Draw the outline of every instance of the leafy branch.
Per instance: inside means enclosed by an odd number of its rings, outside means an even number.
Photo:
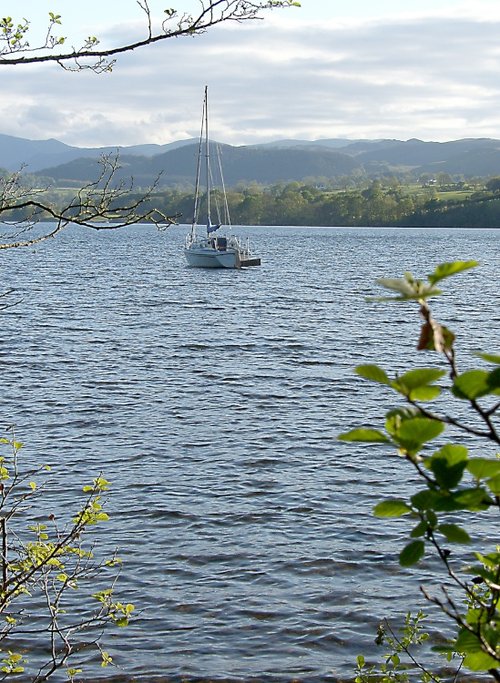
[[[24,528],[21,522],[29,517],[29,511],[38,508],[40,496],[44,494],[44,485],[38,486],[35,478],[49,468],[41,467],[26,471],[20,470],[18,462],[22,444],[13,436],[0,439],[0,445],[10,449],[10,454],[0,457],[0,544],[1,548],[0,611],[0,681],[22,672],[30,675],[33,682],[45,681],[57,671],[64,667],[69,678],[73,680],[76,670],[67,663],[91,648],[98,648],[104,666],[113,660],[102,648],[99,642],[106,625],[126,626],[134,609],[133,605],[116,601],[114,595],[121,560],[115,555],[99,561],[94,558],[94,546],[84,542],[90,528],[109,519],[104,509],[103,496],[109,488],[109,483],[101,475],[83,489],[86,496],[82,506],[71,521],[60,526],[55,515],[49,513],[42,522],[39,515]],[[47,633],[49,658],[43,663],[30,662],[29,653],[20,653],[15,643],[28,636],[40,637],[40,633]],[[113,575],[109,586],[82,600],[76,609],[70,596],[85,586],[98,586],[102,576],[110,571]]]
[[[45,40],[39,45],[33,46],[29,41],[30,22],[26,19],[16,21],[11,17],[5,17],[0,20],[0,65],[13,65],[54,62],[69,70],[78,70],[89,69],[97,73],[108,72],[112,70],[117,55],[128,52],[169,39],[183,37],[192,37],[206,32],[209,28],[228,21],[240,22],[259,18],[261,12],[265,10],[290,7],[299,7],[300,3],[293,0],[267,0],[261,1],[239,0],[199,0],[199,11],[195,14],[181,13],[173,7],[165,9],[158,27],[154,27],[153,15],[148,0],[138,0],[137,4],[144,16],[146,28],[144,37],[125,44],[106,48],[101,47],[99,39],[94,36],[87,37],[79,47],[66,49],[67,37],[54,35],[62,24],[62,16],[49,11],[49,20]]]
[[[375,641],[378,646],[384,646],[389,649],[383,656],[383,660],[380,665],[368,665],[363,655],[358,655],[354,683],[371,683],[375,680],[379,680],[383,683],[409,683],[410,679],[409,672],[411,668],[419,672],[423,683],[441,683],[441,678],[426,667],[420,660],[416,651],[428,641],[430,635],[423,629],[423,623],[426,618],[423,612],[419,611],[416,615],[406,614],[404,626],[399,634],[394,630],[387,619],[384,619],[378,627],[377,636]],[[461,668],[461,663],[454,678],[454,683]]]
[[[452,596],[447,586],[442,586],[442,597],[434,597],[422,588],[425,597],[439,608],[456,627],[456,636],[443,650],[449,655],[456,652],[464,655],[464,666],[474,671],[487,671],[495,680],[500,681],[500,549],[474,554],[476,563],[464,565],[454,555],[447,544],[467,544],[474,540],[466,529],[454,522],[459,514],[500,512],[500,459],[497,454],[492,457],[471,457],[467,446],[453,442],[446,443],[429,455],[432,441],[442,436],[448,425],[469,437],[478,437],[495,446],[500,443],[498,420],[500,388],[500,355],[487,353],[478,356],[494,369],[474,368],[462,372],[457,365],[454,346],[455,334],[432,316],[429,298],[442,294],[436,285],[444,279],[479,265],[473,261],[442,263],[425,281],[416,279],[408,272],[402,279],[383,279],[378,282],[398,295],[380,301],[417,302],[423,321],[417,345],[417,350],[436,352],[444,361],[445,369],[430,367],[413,369],[391,378],[379,365],[370,364],[356,367],[357,374],[395,392],[406,404],[386,413],[385,430],[361,427],[339,435],[342,441],[390,445],[413,469],[425,486],[407,499],[392,498],[375,505],[375,515],[382,518],[408,517],[416,522],[410,533],[410,541],[399,554],[400,565],[410,567],[423,559],[427,545],[435,551],[452,585],[460,591],[460,603]],[[468,420],[447,410],[430,408],[428,404],[439,398],[442,404],[457,399],[467,405]],[[449,382],[445,387],[437,383],[447,375]],[[446,518],[447,514],[454,517],[450,523]]]

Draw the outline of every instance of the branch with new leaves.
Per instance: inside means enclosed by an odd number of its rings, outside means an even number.
[[[121,561],[115,554],[101,560],[96,558],[94,544],[86,540],[91,528],[108,520],[103,498],[110,484],[100,475],[82,489],[86,497],[72,520],[59,521],[57,515],[47,511],[47,486],[36,481],[51,467],[25,469],[20,464],[20,453],[23,445],[13,436],[0,439],[0,633],[0,680],[8,679],[13,675],[22,674],[34,683],[45,681],[62,668],[71,682],[80,671],[90,651],[99,651],[103,667],[113,661],[100,643],[106,625],[126,626],[134,609],[133,604],[118,602],[114,596]],[[25,648],[24,642],[33,642],[33,648]],[[43,648],[36,648],[41,637]]]
[[[434,549],[449,581],[442,585],[441,596],[432,595],[423,587],[424,597],[439,608],[455,628],[455,637],[439,649],[448,656],[459,653],[464,666],[472,671],[488,672],[496,681],[500,681],[500,551],[494,531],[500,509],[500,454],[494,452],[488,455],[488,447],[497,449],[500,442],[500,355],[493,353],[477,354],[484,366],[462,370],[457,365],[455,350],[455,334],[433,317],[429,299],[442,294],[437,285],[444,279],[478,266],[474,260],[440,264],[426,281],[417,279],[408,273],[401,279],[383,279],[378,282],[398,295],[377,300],[417,303],[423,321],[417,345],[418,351],[437,353],[445,367],[427,367],[412,369],[393,377],[377,364],[367,364],[355,368],[358,375],[396,393],[405,404],[390,411],[385,415],[385,429],[359,427],[340,435],[340,440],[392,447],[410,466],[423,486],[406,500],[396,496],[375,506],[375,515],[381,518],[407,517],[414,522],[409,541],[399,554],[401,566],[410,567],[422,560],[428,548]],[[452,551],[449,546],[472,543],[485,548],[465,560],[463,554]],[[477,525],[468,530],[463,526],[474,513],[489,530],[489,534],[478,536]],[[453,427],[455,435],[461,433],[467,436],[467,446],[454,441],[442,442],[446,427]],[[481,457],[472,457],[469,444],[473,438],[480,439]],[[441,439],[441,446],[433,449],[432,441]],[[438,408],[430,407],[438,399]],[[454,412],[457,400],[461,408]]]
[[[0,66],[30,64],[52,62],[71,70],[89,69],[97,73],[108,72],[112,70],[118,55],[173,38],[192,37],[203,33],[214,26],[231,21],[240,22],[258,19],[264,10],[292,7],[300,7],[300,3],[293,0],[267,0],[261,1],[239,0],[199,0],[199,11],[191,14],[172,8],[163,9],[161,17],[154,16],[148,0],[138,0],[137,4],[144,17],[144,35],[127,43],[104,48],[97,37],[90,36],[82,40],[80,47],[67,48],[68,37],[55,34],[62,29],[63,19],[61,15],[49,11],[49,19],[45,39],[41,44],[32,45],[30,41],[30,23],[27,19],[15,20],[11,17],[5,17],[0,20]]]

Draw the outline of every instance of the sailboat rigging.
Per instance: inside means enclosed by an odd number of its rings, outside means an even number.
[[[193,213],[193,219],[190,231],[187,236],[184,252],[189,265],[194,267],[217,268],[238,268],[261,265],[261,259],[252,255],[248,241],[244,244],[234,234],[224,235],[218,232],[224,226],[230,230],[231,225],[220,156],[220,151],[217,147],[218,171],[220,183],[220,191],[216,193],[214,189],[214,180],[212,176],[211,159],[211,145],[209,137],[208,94],[208,86],[205,87],[196,171],[195,190]],[[199,236],[199,222],[202,175],[204,175],[206,196],[205,207],[205,214],[206,236]],[[217,221],[212,222],[212,209],[216,209]],[[221,212],[220,199],[223,205]]]

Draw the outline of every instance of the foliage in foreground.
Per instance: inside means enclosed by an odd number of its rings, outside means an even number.
[[[46,484],[39,485],[35,480],[51,469],[43,466],[25,472],[20,466],[19,456],[22,445],[13,436],[0,439],[2,453],[0,460],[0,681],[17,677],[39,683],[63,668],[70,682],[81,672],[82,663],[98,651],[102,666],[107,666],[113,660],[100,644],[103,630],[109,623],[121,627],[127,625],[134,606],[116,601],[113,595],[121,561],[115,556],[99,561],[94,556],[94,545],[87,540],[89,528],[106,521],[109,517],[103,509],[103,497],[110,484],[101,476],[83,488],[85,498],[81,507],[70,522],[60,521],[55,515],[44,511],[46,503],[43,496]],[[91,590],[91,595],[83,595],[84,590]],[[105,579],[105,587],[96,592]]]
[[[415,473],[421,486],[409,499],[394,498],[378,503],[374,513],[381,518],[407,517],[413,523],[408,542],[400,552],[399,561],[404,568],[416,565],[430,549],[434,553],[445,576],[440,595],[433,595],[421,588],[427,600],[440,608],[455,635],[441,650],[449,657],[459,653],[467,670],[487,673],[500,682],[500,551],[494,531],[500,509],[500,458],[496,452],[500,439],[498,424],[500,385],[500,354],[479,353],[483,366],[461,371],[456,362],[453,332],[432,317],[429,299],[440,294],[438,285],[443,279],[476,266],[476,261],[441,263],[425,282],[408,273],[401,279],[383,279],[378,283],[397,294],[381,301],[414,302],[418,304],[423,322],[417,349],[437,353],[442,367],[422,367],[392,376],[378,365],[368,364],[355,368],[358,375],[396,393],[403,403],[385,415],[385,429],[359,427],[339,436],[340,440],[383,445],[393,448]],[[464,545],[471,543],[482,550],[473,552],[465,564],[463,551],[456,554],[450,550],[450,544]],[[387,666],[399,658],[399,653],[393,649],[394,660],[389,659],[381,673],[383,680],[395,680]],[[443,435],[447,427],[453,429],[453,439],[445,442]],[[479,456],[474,457],[469,446],[476,439]],[[362,676],[365,664],[362,657],[358,662],[358,677]],[[454,441],[457,434],[465,436],[467,445]],[[425,682],[430,674],[420,665]],[[439,447],[432,447],[431,442],[439,438]],[[438,399],[436,409],[430,404]],[[465,527],[468,520],[476,523]]]
[[[355,683],[369,683],[376,680],[385,683],[409,683],[412,668],[420,669],[422,683],[440,683],[441,678],[427,669],[416,657],[415,651],[429,639],[429,635],[425,630],[423,624],[426,617],[420,610],[415,616],[408,612],[405,619],[405,624],[400,633],[395,632],[388,621],[384,620],[379,627],[376,639],[377,645],[385,647],[387,650],[380,665],[368,665],[363,655],[357,656],[357,666],[355,672]]]

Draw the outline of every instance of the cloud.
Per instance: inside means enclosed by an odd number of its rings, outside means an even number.
[[[238,25],[224,25],[197,37],[171,40],[122,56],[112,74],[98,76],[92,73],[70,74],[55,66],[2,68],[4,95],[0,104],[4,133],[37,139],[54,137],[69,144],[91,146],[136,144],[149,142],[162,143],[198,135],[203,85],[210,85],[212,137],[231,144],[249,144],[281,138],[317,139],[337,137],[451,139],[463,137],[497,137],[500,126],[500,50],[498,46],[500,16],[487,18],[453,15],[347,22],[309,22],[303,25],[277,20]]]

